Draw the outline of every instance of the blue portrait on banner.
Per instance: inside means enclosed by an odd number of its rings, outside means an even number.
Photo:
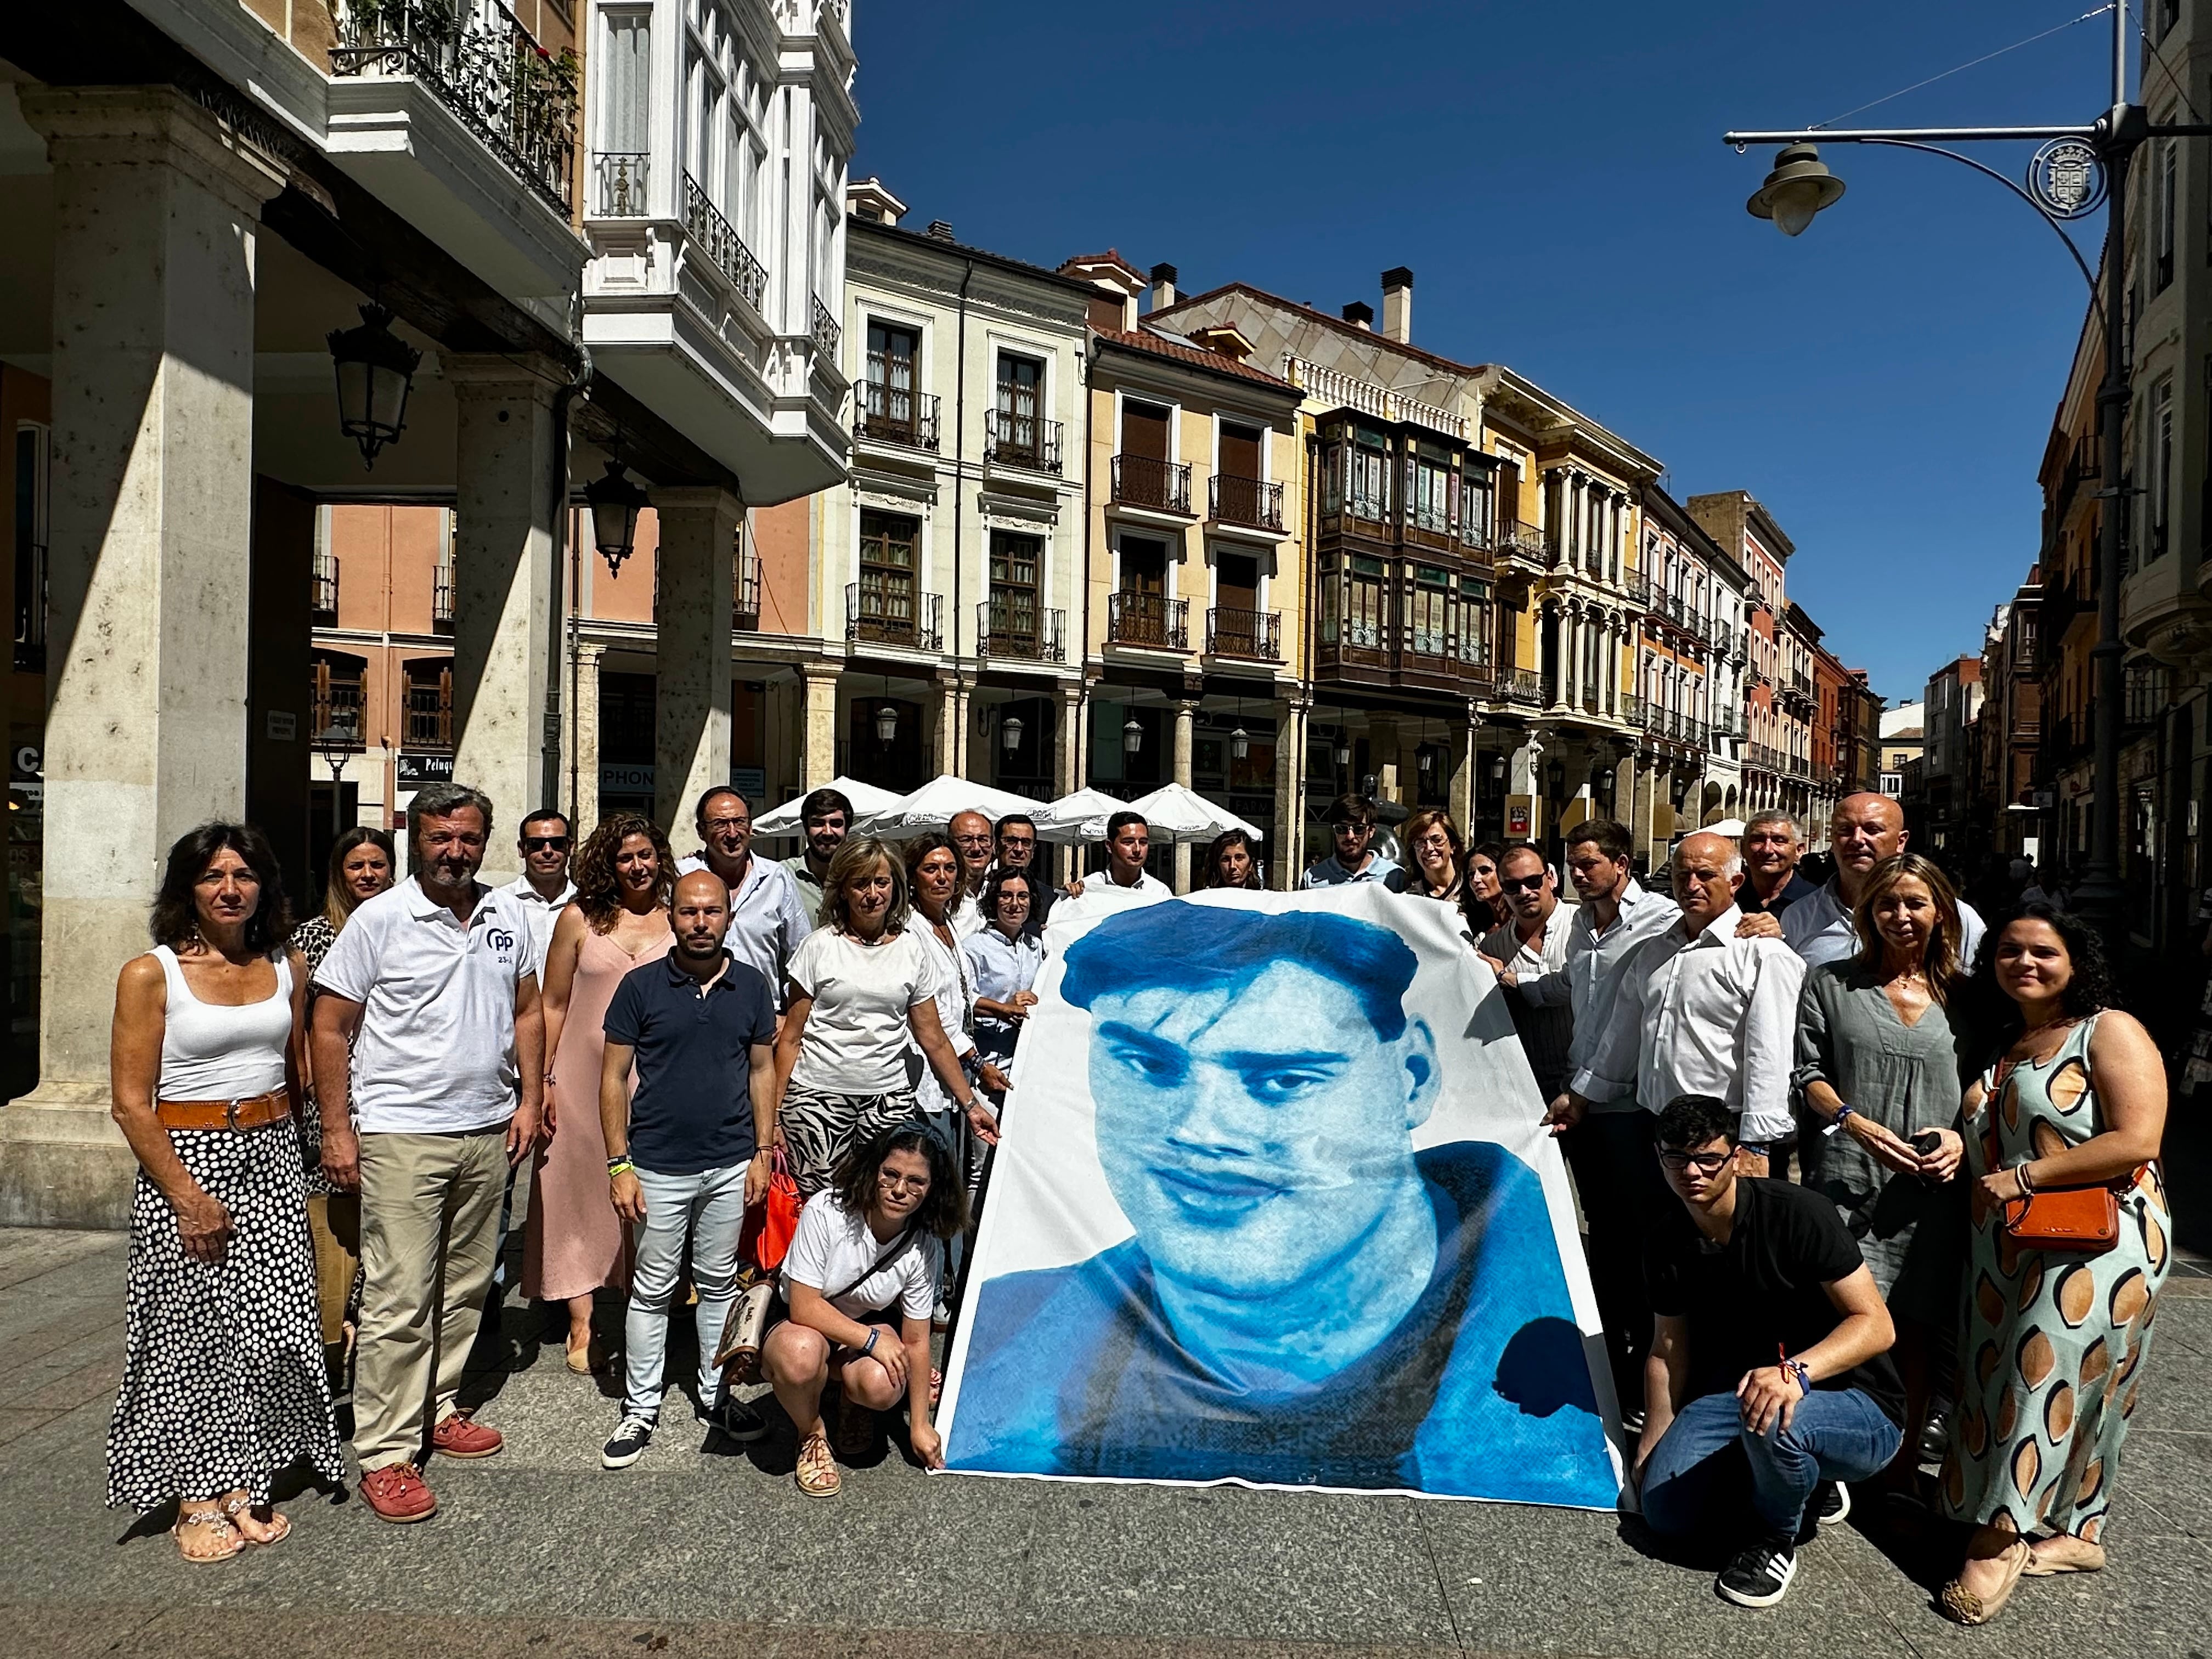
[[[1310,895],[1236,894],[1154,904],[1061,924],[1024,1046],[947,1392],[948,1467],[994,1474],[1357,1489],[1610,1507],[1620,1492],[1590,1304],[1534,1085],[1487,973],[1453,932],[1449,908],[1370,889]]]

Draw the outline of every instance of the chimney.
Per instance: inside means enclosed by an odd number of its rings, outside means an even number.
[[[1152,267],[1150,313],[1157,313],[1176,304],[1178,272],[1173,264],[1159,263]]]
[[[1364,302],[1353,301],[1344,306],[1341,313],[1344,320],[1362,330],[1371,330],[1375,315],[1372,307]]]
[[[930,238],[949,243],[955,241],[953,228],[949,222],[940,219],[930,221],[926,233]]]
[[[1383,292],[1383,313],[1382,332],[1388,338],[1401,343],[1410,343],[1411,316],[1411,298],[1413,277],[1410,269],[1401,266],[1385,270],[1381,278]]]

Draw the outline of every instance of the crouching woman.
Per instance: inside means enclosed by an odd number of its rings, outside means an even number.
[[[948,1154],[919,1122],[895,1127],[848,1155],[833,1185],[805,1204],[783,1266],[781,1280],[791,1317],[771,1331],[763,1347],[763,1366],[799,1439],[795,1482],[807,1496],[832,1497],[842,1484],[822,1417],[823,1394],[834,1381],[842,1395],[841,1446],[849,1452],[873,1437],[873,1414],[908,1403],[910,1442],[917,1457],[929,1468],[943,1466],[942,1442],[931,1420],[931,1324],[943,1272],[945,1243],[966,1226],[966,1200]]]

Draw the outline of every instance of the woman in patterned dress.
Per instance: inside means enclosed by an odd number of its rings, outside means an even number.
[[[592,1322],[595,1292],[603,1286],[627,1290],[629,1271],[625,1228],[611,1206],[598,1096],[607,1008],[621,981],[632,969],[666,956],[675,943],[670,922],[676,860],[658,824],[640,814],[618,812],[605,818],[581,847],[574,864],[575,897],[556,921],[544,963],[546,1091],[551,1139],[536,1155],[525,1236],[522,1289],[529,1298],[566,1306],[566,1364],[573,1373],[591,1376],[608,1358],[594,1347]]]
[[[298,1057],[307,971],[287,943],[290,928],[277,860],[261,831],[241,824],[206,823],[172,847],[150,924],[156,949],[126,963],[118,980],[110,1058],[114,1115],[140,1165],[133,1196],[128,1271],[126,1362],[107,1439],[107,1503],[147,1511],[177,1502],[173,1535],[186,1561],[209,1563],[283,1539],[290,1525],[270,1504],[275,1476],[303,1460],[330,1483],[343,1480],[319,1338],[295,1117],[301,1103]]]
[[[321,1168],[321,1123],[311,1074],[298,1126],[303,1158],[309,1229],[315,1248],[318,1304],[325,1352],[339,1370],[352,1344],[354,1294],[359,1267],[360,1202],[358,1191],[335,1189]],[[356,825],[337,836],[330,857],[324,908],[295,931],[290,943],[312,976],[356,907],[394,884],[397,855],[388,831]],[[313,989],[310,983],[307,1006],[312,1009]]]
[[[2136,1407],[2159,1293],[2171,1266],[2171,1219],[2158,1163],[2166,1104],[2165,1066],[2154,1043],[2136,1019],[2112,1006],[2113,988],[2099,940],[2081,922],[2047,904],[2027,903],[1985,944],[1978,977],[2006,999],[2003,1054],[1966,1091],[1963,1118],[1972,1231],[1957,1409],[1941,1483],[1945,1511],[1977,1527],[1960,1572],[1938,1598],[1942,1611],[1961,1624],[1984,1624],[2002,1609],[2021,1577],[2096,1571],[2105,1565],[2104,1534],[2129,1419]],[[2003,1231],[2003,1206],[2027,1193],[2110,1182],[2118,1194],[2118,1242],[2098,1253],[2022,1249]]]

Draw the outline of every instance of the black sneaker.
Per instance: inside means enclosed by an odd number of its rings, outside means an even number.
[[[1948,1439],[1948,1411],[1944,1402],[1938,1401],[1923,1427],[1916,1449],[1918,1462],[1922,1464],[1941,1464],[1947,1452]]]
[[[767,1433],[767,1425],[759,1413],[751,1405],[732,1399],[725,1399],[712,1407],[697,1413],[698,1420],[711,1430],[736,1443],[748,1443],[760,1439]]]
[[[611,1470],[628,1468],[643,1455],[652,1439],[656,1425],[654,1418],[635,1413],[626,1413],[616,1432],[604,1445],[601,1460],[602,1467]]]
[[[1716,1590],[1721,1597],[1737,1605],[1753,1608],[1774,1606],[1784,1597],[1797,1570],[1794,1543],[1787,1539],[1770,1536],[1741,1550],[1716,1579]]]
[[[1848,1486],[1839,1481],[1822,1483],[1817,1486],[1808,1506],[1813,1519],[1820,1527],[1834,1526],[1844,1522],[1852,1511],[1852,1498]]]

